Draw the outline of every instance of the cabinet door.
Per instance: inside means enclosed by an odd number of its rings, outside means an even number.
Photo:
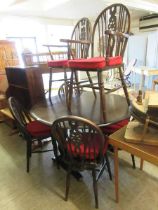
[[[5,73],[5,67],[10,66],[17,66],[19,63],[18,55],[16,50],[14,42],[9,41],[5,40],[0,40],[0,92],[5,93],[8,87],[8,85]]]

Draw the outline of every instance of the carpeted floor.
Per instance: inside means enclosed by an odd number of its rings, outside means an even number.
[[[31,169],[29,174],[26,173],[25,148],[25,141],[20,137],[17,134],[10,136],[11,128],[1,122],[0,127],[0,206],[0,210],[87,210],[94,209],[94,200],[91,175],[90,172],[84,172],[82,181],[77,181],[72,176],[69,199],[66,203],[63,199],[65,191],[65,171],[62,169],[58,170],[52,160],[53,153],[33,154],[31,162]],[[98,183],[99,197],[99,210],[158,210],[158,201],[157,197],[158,193],[158,169],[157,167],[145,162],[144,167],[144,171],[139,171],[139,159],[137,159],[137,169],[132,169],[131,160],[130,155],[122,151],[119,152],[120,162],[119,169],[120,201],[117,205],[115,201],[114,181],[110,181],[106,170]],[[113,158],[110,154],[110,160],[112,171],[113,173]]]

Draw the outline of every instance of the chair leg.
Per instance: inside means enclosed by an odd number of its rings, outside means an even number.
[[[102,175],[104,171],[106,166],[107,166],[107,168],[110,180],[112,180],[112,175],[109,161],[107,154],[105,155],[105,159],[103,163],[102,167],[97,176],[97,182],[101,176]]]
[[[27,146],[26,157],[27,161],[26,159],[27,163],[27,173],[29,173],[30,165],[31,151],[31,147],[32,147],[31,143],[33,143],[31,141],[27,139],[26,142],[27,140]]]
[[[71,75],[69,87],[69,92],[68,99],[69,97],[68,104],[68,109],[71,113],[71,105],[72,101],[73,87],[73,76],[74,72],[72,68],[71,73]]]
[[[134,170],[136,168],[135,159],[133,154],[131,154],[132,161],[133,167]]]
[[[98,208],[98,191],[97,184],[96,175],[96,171],[94,168],[92,171],[93,183],[93,187],[95,199],[95,208]]]
[[[66,186],[65,197],[65,201],[69,200],[68,199],[69,190],[70,186],[70,181],[71,169],[69,168],[67,173],[66,180]]]
[[[129,96],[127,89],[126,83],[125,83],[122,71],[121,66],[119,69],[119,73],[122,85],[125,95],[127,102],[128,105],[130,105],[130,101]],[[122,68],[124,68],[123,66]]]
[[[65,90],[66,104],[68,104],[68,82],[67,75],[66,68],[64,68],[64,78]]]
[[[77,93],[80,95],[79,80],[78,79],[78,72],[76,71],[74,71],[75,80],[77,88]]]
[[[102,71],[98,71],[98,82],[100,97],[100,108],[102,111],[102,115],[104,121],[106,118],[105,104],[105,100],[104,85],[103,76]]]
[[[89,72],[87,71],[86,71],[88,79],[90,83],[93,93],[96,99],[96,94],[93,83],[92,79]]]
[[[110,180],[112,180],[112,176],[110,164],[109,159],[107,154],[106,153],[105,157],[107,168]]]
[[[52,69],[50,67],[50,71],[49,84],[49,98],[51,101],[51,96],[52,82]]]

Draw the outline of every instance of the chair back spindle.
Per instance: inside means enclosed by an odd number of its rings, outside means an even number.
[[[117,56],[121,56],[123,57],[127,42],[130,28],[130,15],[128,10],[124,5],[120,4],[113,4],[102,11],[96,20],[93,28],[92,39],[92,57],[97,54],[99,56],[108,57]],[[123,33],[123,37],[121,33]]]

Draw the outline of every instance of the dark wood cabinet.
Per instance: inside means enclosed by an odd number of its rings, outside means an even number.
[[[6,73],[9,86],[7,92],[7,97],[12,96],[14,96],[25,108],[29,108],[36,103],[41,99],[44,98],[44,90],[42,76],[40,68],[41,67],[35,66],[31,67],[6,67]]]

